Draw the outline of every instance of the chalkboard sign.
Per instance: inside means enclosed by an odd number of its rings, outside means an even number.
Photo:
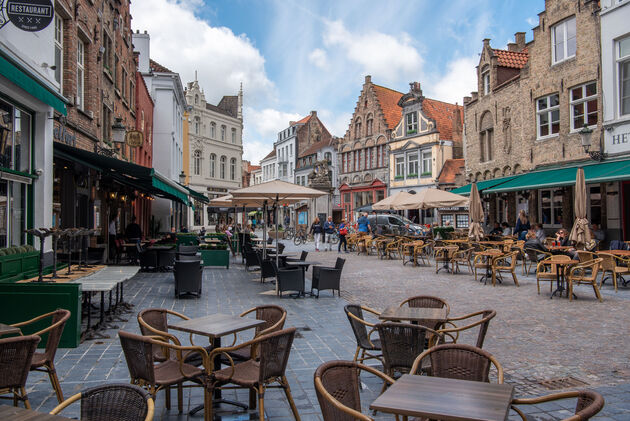
[[[40,31],[46,28],[52,20],[54,15],[53,5],[51,0],[6,0],[6,13],[10,21],[18,28],[24,31],[33,32]]]

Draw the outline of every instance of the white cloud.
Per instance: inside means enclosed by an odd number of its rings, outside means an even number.
[[[222,96],[236,94],[242,81],[244,92],[244,100],[252,104],[261,103],[274,92],[274,84],[268,79],[265,69],[265,59],[245,34],[236,35],[227,27],[215,27],[194,15],[195,8],[203,5],[203,0],[134,0],[131,7],[133,17],[132,24],[133,30],[148,31],[151,37],[151,58],[174,71],[179,72],[183,83],[193,80],[196,69],[200,85],[204,88],[208,102],[217,103]]]
[[[325,51],[319,48],[317,48],[311,52],[308,57],[309,61],[319,68],[324,69],[328,67],[328,62],[327,55]]]
[[[539,18],[537,17],[530,17],[526,19],[526,21],[529,25],[534,27],[539,25]]]
[[[476,69],[479,59],[476,55],[472,57],[463,57],[455,59],[449,62],[446,67],[446,73],[429,85],[427,95],[432,98],[447,102],[462,104],[464,96],[468,96],[473,91],[477,91],[477,82]]]
[[[288,127],[290,121],[297,121],[303,117],[299,114],[286,112],[270,108],[265,108],[260,110],[249,107],[244,107],[244,121],[248,123],[248,128],[244,132],[244,159],[250,160],[253,164],[258,165],[259,161],[271,151],[275,140],[279,131]]]

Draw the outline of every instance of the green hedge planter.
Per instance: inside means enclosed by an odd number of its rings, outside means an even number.
[[[39,251],[29,251],[20,253],[0,255],[0,279],[11,277],[26,272],[34,270],[38,270],[39,258]]]
[[[198,245],[199,243],[197,234],[187,233],[179,233],[176,235],[177,239],[177,245]]]
[[[203,266],[224,266],[229,270],[229,255],[230,251],[226,249],[227,250],[204,250],[200,250]]]
[[[67,283],[0,283],[0,319],[5,325],[29,320],[38,316],[60,308],[71,310],[71,316],[65,326],[59,346],[63,348],[76,348],[80,342],[81,316],[81,284]],[[33,333],[49,325],[50,318],[41,323],[30,326],[28,331],[23,331],[24,335]],[[44,337],[40,343],[40,347],[45,346],[46,338]]]

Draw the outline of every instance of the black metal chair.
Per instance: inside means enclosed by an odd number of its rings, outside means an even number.
[[[163,271],[168,271],[172,269],[174,265],[176,258],[176,254],[174,250],[168,250],[164,251],[158,251],[158,268]],[[196,259],[199,260],[199,258]]]
[[[257,250],[256,254],[261,273],[261,283],[264,283],[266,278],[272,278],[276,277],[276,272],[271,264],[271,259],[267,258],[263,260],[262,252],[258,251]]]
[[[293,291],[297,292],[297,296],[301,296],[304,295],[305,284],[304,279],[304,274],[302,269],[298,267],[286,268],[277,268],[275,262],[271,259],[270,263],[276,275],[278,285],[277,292],[281,298],[284,291]]]
[[[174,271],[175,285],[175,295],[177,299],[183,294],[194,294],[200,297],[202,290],[202,281],[203,267],[201,264],[200,260],[194,260],[190,261],[175,261]]]
[[[278,242],[277,245],[277,250],[279,254],[282,254],[285,248],[285,244]]]
[[[317,298],[319,298],[320,291],[330,289],[333,291],[333,297],[335,289],[340,296],[340,279],[342,270],[345,263],[345,259],[337,258],[335,266],[333,267],[313,266],[312,271],[312,276],[311,295],[314,288],[317,289]]]

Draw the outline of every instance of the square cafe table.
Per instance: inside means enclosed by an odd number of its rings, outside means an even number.
[[[370,405],[370,409],[388,413],[448,421],[503,421],[507,419],[510,405],[513,395],[514,389],[513,385],[480,382],[445,378],[405,374],[382,394]]]
[[[400,306],[389,306],[379,315],[379,319],[387,321],[407,320],[413,322],[427,321],[432,322],[431,325],[438,325],[446,321],[448,316],[447,308],[432,308]]]
[[[27,421],[68,421],[72,419],[61,416],[43,413],[30,409],[25,409],[23,408],[5,405],[0,405],[0,420]]]

